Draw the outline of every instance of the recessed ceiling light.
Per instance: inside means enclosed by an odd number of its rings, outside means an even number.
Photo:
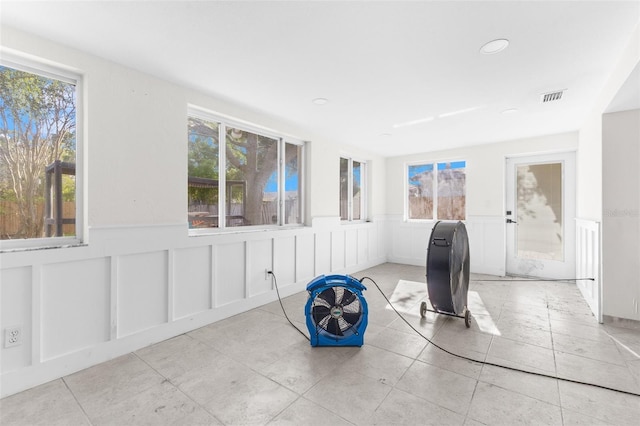
[[[480,52],[484,54],[494,54],[499,52],[507,48],[509,44],[509,40],[505,39],[496,39],[485,44],[480,48]]]
[[[316,98],[311,101],[316,105],[324,105],[328,103],[328,99],[324,98]]]
[[[507,115],[513,114],[519,111],[515,108],[509,108],[511,109],[507,109],[503,111],[502,110],[502,114]]]

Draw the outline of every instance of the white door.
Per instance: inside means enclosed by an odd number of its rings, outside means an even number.
[[[506,225],[507,250],[506,273],[510,275],[557,279],[569,279],[575,276],[575,152],[533,156],[506,158]]]

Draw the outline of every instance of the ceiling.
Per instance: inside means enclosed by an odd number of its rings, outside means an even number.
[[[640,1],[468,1],[375,1],[273,1],[10,1],[0,1],[0,23],[85,51],[203,92],[275,118],[300,131],[300,137],[356,146],[386,157],[573,131],[579,129],[620,57],[640,19]],[[479,52],[482,44],[503,37],[511,42],[505,51],[488,55]],[[640,108],[639,85],[630,84],[623,108]],[[566,89],[561,100],[542,104],[541,94]],[[312,103],[315,98],[328,99],[324,106]]]

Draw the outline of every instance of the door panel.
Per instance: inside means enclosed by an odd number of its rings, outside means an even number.
[[[506,188],[506,198],[507,274],[546,278],[573,278],[575,271],[575,227],[573,222],[575,215],[575,169],[574,152],[539,156],[517,157],[507,159]]]

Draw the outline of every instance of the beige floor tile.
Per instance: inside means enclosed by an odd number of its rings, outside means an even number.
[[[551,319],[551,331],[555,334],[565,335],[607,344],[611,344],[612,340],[610,336],[605,329],[597,324],[589,324],[566,321],[566,320]]]
[[[605,424],[612,423],[619,426],[637,426],[640,415],[640,397],[573,383],[564,382],[560,381],[559,387],[561,402],[563,409],[567,409],[598,420]]]
[[[61,378],[53,381],[0,400],[0,424],[4,426],[13,425],[17,426],[46,425],[90,425],[89,420]]]
[[[289,347],[285,355],[275,362],[257,371],[278,383],[299,394],[303,394],[324,378],[337,372],[359,351],[364,348],[348,347],[312,347],[307,343],[301,343]]]
[[[411,331],[403,332],[387,328],[371,339],[368,339],[368,344],[383,349],[414,359],[417,357],[427,344],[425,340]]]
[[[0,422],[1,426],[101,424],[205,425],[270,424],[295,425],[448,424],[473,426],[526,424],[589,425],[636,425],[640,415],[640,397],[479,364],[446,354],[419,336],[399,318],[373,284],[365,279],[369,318],[364,347],[313,347],[286,320],[277,301],[18,394],[0,400]],[[546,373],[558,372],[559,376],[640,393],[640,329],[623,322],[597,324],[575,284],[537,281],[514,281],[510,278],[472,274],[468,298],[473,320],[468,330],[461,319],[430,313],[420,319],[419,308],[428,293],[423,267],[385,263],[354,275],[373,277],[410,324],[435,343],[462,355]],[[282,300],[288,315],[303,332],[307,333],[304,314],[307,293],[303,291]]]
[[[471,378],[476,379],[478,378],[482,369],[482,364],[454,356],[441,350],[430,344],[423,351],[419,356],[418,360]]]
[[[553,349],[552,339],[552,335],[550,331],[541,329],[536,327],[530,327],[517,322],[511,322],[503,320],[498,323],[497,330],[497,335],[500,337],[525,343],[549,349]]]
[[[588,416],[582,413],[567,409],[563,408],[562,410],[563,420],[563,426],[615,426],[619,424],[614,421],[612,422],[603,420]]]
[[[268,423],[269,426],[298,426],[302,425],[311,426],[325,426],[329,425],[336,426],[348,426],[353,424],[343,418],[304,398],[300,397],[292,404],[284,410]]]
[[[345,369],[357,372],[385,384],[395,385],[406,372],[409,367],[413,363],[413,359],[391,352],[387,350],[378,348],[372,345],[368,345],[361,348],[340,367],[341,369]]]
[[[304,397],[352,423],[359,424],[366,424],[365,420],[369,418],[392,389],[392,387],[380,381],[349,370],[325,378],[304,394]]]
[[[230,425],[266,424],[297,399],[299,395],[257,373],[252,373],[225,383],[222,387],[216,384],[218,392],[207,402],[202,405],[206,410],[220,420],[223,424]]]
[[[255,372],[248,367],[227,356],[220,356],[214,364],[191,369],[172,379],[170,381],[188,396],[199,404],[203,404],[215,398],[228,392],[235,383],[248,380],[256,374]]]
[[[640,393],[640,387],[638,383],[630,370],[627,366],[623,366],[561,352],[556,352],[557,373],[559,377],[580,381],[636,393]]]
[[[178,349],[177,344],[170,347],[164,347],[157,345],[135,352],[139,357],[164,377],[172,380],[182,375],[191,370],[201,368],[208,368],[216,364],[219,358],[226,356],[204,343],[185,335],[177,337],[184,337],[182,348]]]
[[[178,424],[183,422],[188,417],[192,419],[195,413],[204,410],[175,387],[167,382],[165,382],[145,390],[125,400],[109,405],[107,409],[101,411],[100,415],[91,418],[92,425],[147,425]]]
[[[625,366],[625,359],[613,340],[606,343],[599,342],[588,339],[560,334],[553,334],[553,342],[554,350],[561,352],[601,361],[611,364],[615,364]]]
[[[556,370],[553,350],[519,341],[496,336],[493,339],[486,360],[492,363],[511,367],[520,368],[529,371],[551,374],[554,375]]]
[[[504,325],[515,325],[515,324],[531,328],[535,328],[546,331],[550,331],[550,322],[547,311],[520,310],[516,310],[514,306],[508,305],[505,304],[497,323],[498,328]]]
[[[468,417],[482,423],[493,425],[562,425],[561,407],[551,404],[483,382],[479,382],[469,409]]]
[[[68,376],[64,378],[67,385],[90,418],[97,418],[112,405],[125,401],[138,394],[163,382],[165,378],[149,366],[134,354],[129,354]]]
[[[528,374],[492,366],[486,365],[482,369],[479,379],[482,382],[494,385],[510,391],[522,394],[531,398],[537,399],[550,404],[560,406],[557,380],[550,378]]]
[[[477,332],[466,328],[463,321],[459,320],[450,321],[441,328],[431,341],[450,352],[483,362],[486,356],[493,338],[493,335]]]
[[[438,367],[418,361],[416,361],[409,369],[397,385],[396,388],[431,402],[435,404],[462,415],[465,415],[471,401],[477,381],[466,376]]]
[[[367,419],[366,424],[383,426],[392,425],[463,425],[464,421],[464,416],[418,397],[409,393],[396,389],[394,389],[387,397],[369,419]]]

